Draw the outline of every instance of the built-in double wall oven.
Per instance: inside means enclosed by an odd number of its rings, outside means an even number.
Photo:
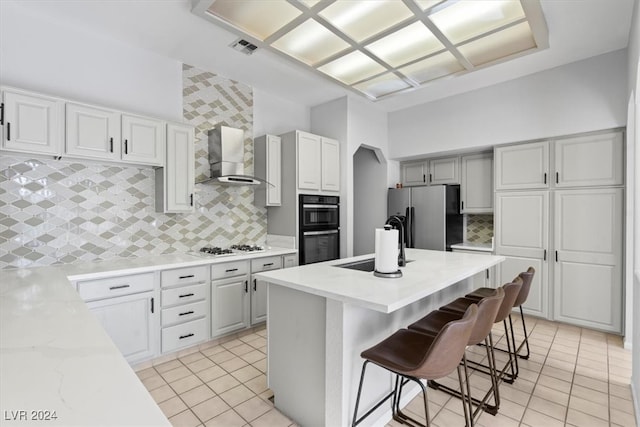
[[[331,260],[340,258],[339,203],[339,197],[335,196],[311,195],[299,195],[299,224],[298,228],[299,236],[299,264],[302,265]]]

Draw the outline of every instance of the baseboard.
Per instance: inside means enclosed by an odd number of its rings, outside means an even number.
[[[631,337],[629,337],[625,336],[623,340],[623,349],[631,351],[632,349],[632,342]]]

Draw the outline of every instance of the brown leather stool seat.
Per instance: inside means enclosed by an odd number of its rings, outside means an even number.
[[[462,318],[447,323],[435,337],[406,329],[399,330],[379,343],[360,354],[364,359],[352,422],[352,426],[357,425],[390,398],[392,398],[392,413],[395,420],[402,423],[412,423],[416,425],[422,425],[421,423],[401,412],[400,407],[402,388],[410,380],[418,383],[422,390],[424,403],[426,426],[430,425],[426,387],[419,379],[435,379],[447,376],[457,368],[461,392],[464,397],[460,361],[464,355],[465,349],[477,317],[478,310],[477,305],[471,304]],[[366,367],[369,361],[396,374],[394,390],[377,403],[361,417],[357,418],[359,404]],[[466,424],[470,426],[467,403],[463,400],[463,407]]]
[[[530,356],[530,350],[528,340],[528,335],[522,306],[526,301],[528,297],[535,272],[534,267],[529,267],[526,272],[522,272],[518,275],[523,281],[522,287],[514,303],[513,307],[519,307],[521,320],[523,328],[524,338],[516,350],[516,355],[521,358],[527,360]],[[490,294],[493,288],[485,287],[481,287],[466,295],[466,297],[479,300]],[[526,346],[526,354],[522,355],[520,353],[523,346]],[[509,315],[509,320],[512,329],[512,322],[511,315]],[[506,352],[506,349],[496,348],[496,350]],[[516,371],[518,368],[516,358]]]
[[[511,383],[517,378],[517,369],[514,360],[515,356],[515,345],[512,345],[513,330],[508,328],[506,320],[509,316],[514,302],[518,296],[522,286],[523,282],[522,278],[516,277],[513,282],[503,285],[504,297],[495,318],[494,323],[503,322],[508,349],[509,359],[499,373],[499,381],[505,381]],[[464,313],[467,307],[478,302],[476,298],[461,297],[440,308],[440,310],[459,314]],[[490,374],[491,369],[490,366],[481,365],[474,363],[473,364],[487,369],[485,373]],[[506,372],[509,367],[512,373]]]
[[[475,413],[470,405],[471,421],[472,425],[483,409],[495,415],[499,406],[499,397],[498,382],[490,338],[491,331],[495,321],[496,316],[504,298],[504,292],[502,288],[492,289],[492,293],[478,302],[478,315],[467,345],[476,345],[484,342],[486,346],[487,359],[489,364],[490,377],[492,386],[482,399],[471,398],[468,372],[466,364],[466,358],[463,357],[469,403],[474,402],[477,406]],[[446,324],[459,319],[461,314],[440,310],[435,310],[416,322],[408,326],[408,329],[413,330],[432,336],[436,336]],[[442,385],[438,385],[439,388],[457,397],[462,397],[457,391]],[[494,405],[488,405],[487,402],[493,394]]]

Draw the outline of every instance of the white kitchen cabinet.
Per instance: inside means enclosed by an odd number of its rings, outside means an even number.
[[[46,154],[57,156],[61,155],[63,151],[64,129],[64,101],[59,99],[40,95],[15,89],[3,88],[0,121],[3,126],[2,149],[20,152]]]
[[[289,268],[294,267],[298,265],[297,256],[297,254],[292,254],[290,255],[284,255],[283,258],[283,268]]]
[[[121,160],[121,133],[120,112],[113,110],[92,106],[67,102],[66,107],[66,154],[74,156],[104,160]]]
[[[323,137],[321,139],[321,191],[333,191],[338,192],[340,189],[340,146],[338,141]]]
[[[409,186],[426,185],[427,182],[426,177],[428,173],[428,161],[421,161],[419,162],[403,163],[401,166],[401,170],[402,182],[403,186]]]
[[[254,140],[254,161],[255,165],[254,170],[255,176],[265,180],[270,184],[265,185],[261,185],[254,191],[254,200],[257,205],[262,206],[280,206],[282,202],[282,185],[281,181],[282,167],[281,138],[273,135],[264,135]]]
[[[250,323],[249,266],[249,261],[240,261],[240,262],[216,264],[211,266],[211,336],[214,338],[231,332],[249,327]]]
[[[122,160],[127,162],[158,166],[162,166],[164,162],[165,130],[165,123],[160,120],[126,114],[122,114],[121,118],[122,132]]]
[[[194,208],[195,163],[194,154],[194,127],[187,125],[168,123],[166,130],[167,139],[166,144],[166,162],[164,167],[155,169],[155,191],[156,211],[168,213],[192,212]]]
[[[472,288],[475,289],[481,287],[488,287],[495,288],[499,286],[495,281],[495,267],[491,267],[482,272],[478,273],[471,278],[472,284]],[[451,252],[461,253],[465,253],[477,255],[491,255],[491,253],[489,252],[453,248]]]
[[[321,176],[322,172],[321,163],[321,137],[316,135],[310,134],[305,132],[297,131],[297,154],[298,188],[301,190],[321,190]]]
[[[490,152],[485,154],[479,154],[462,156],[461,161],[461,185],[460,189],[461,207],[461,213],[469,213],[473,214],[486,213],[493,213],[493,202],[494,198],[493,183],[493,156]]]
[[[282,256],[273,256],[251,260],[251,326],[263,322],[267,320],[267,282],[255,278],[255,273],[279,269],[282,268]]]
[[[494,151],[495,173],[495,190],[514,190],[537,189],[548,188],[550,179],[549,174],[549,141],[536,142],[506,146],[496,147]]]
[[[554,269],[554,316],[556,320],[613,332],[621,332],[622,312],[622,235],[624,192],[623,188],[596,188],[587,190],[559,190],[555,192],[554,239],[555,258]]]
[[[555,165],[555,175],[554,180],[556,188],[595,186],[609,186],[622,185],[624,181],[624,169],[623,156],[624,144],[622,131],[609,132],[562,139],[554,141]]]
[[[498,275],[499,283],[503,284],[511,280],[519,273],[526,270],[530,265],[537,269],[529,296],[523,307],[526,313],[545,317],[549,316],[548,289],[548,283],[546,268],[548,264],[549,250],[548,240],[549,234],[549,191],[530,191],[516,192],[496,192],[495,221],[495,254],[507,256],[506,260],[498,266]]]
[[[88,308],[92,311],[128,362],[132,364],[154,357],[158,354],[158,342],[159,322],[157,298],[153,273],[145,273],[127,276],[118,276],[102,279],[84,281],[78,282],[77,286],[79,294],[87,303]]]
[[[448,157],[450,158],[433,159],[429,161],[429,178],[428,180],[430,185],[453,184],[459,184],[460,182],[459,165],[460,161],[459,157]]]

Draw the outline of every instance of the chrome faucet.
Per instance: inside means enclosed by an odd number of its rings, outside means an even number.
[[[404,225],[403,221],[400,217],[396,215],[391,215],[387,220],[385,224],[391,226],[399,231],[399,244],[400,248],[398,258],[398,266],[401,267],[405,266],[405,242]]]

